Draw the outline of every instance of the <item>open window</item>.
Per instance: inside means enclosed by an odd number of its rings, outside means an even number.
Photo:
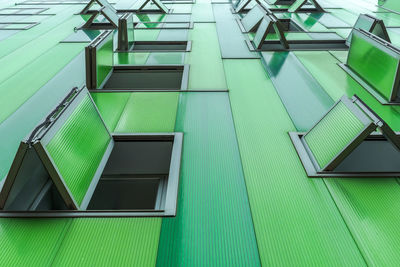
[[[367,14],[360,14],[354,26],[352,31],[348,37],[346,41],[346,45],[350,46],[354,29],[361,29],[368,32],[373,34],[390,43],[391,42],[383,20],[379,19]]]
[[[133,134],[113,135],[109,133],[87,90],[74,88],[58,107],[21,143],[7,177],[0,192],[0,217],[82,217],[89,216],[112,217],[155,216],[174,216],[176,212],[182,138],[182,133],[144,134]]]
[[[274,15],[271,11],[263,6],[258,4],[257,4],[252,7],[252,9],[238,21],[239,25],[243,32],[256,32],[263,19],[265,15]],[[278,18],[280,23],[283,31],[288,32],[298,32],[305,31],[301,27],[296,24],[293,20],[286,18]]]
[[[126,13],[119,19],[118,30],[118,42],[117,51],[120,52],[141,51],[146,52],[152,51],[169,52],[178,52],[182,51],[185,52],[190,51],[191,47],[191,41],[135,41],[134,34],[134,30],[133,15],[130,13]]]
[[[359,83],[382,104],[396,105],[400,104],[400,97],[399,93],[400,85],[400,49],[392,45],[388,42],[376,36],[361,29],[360,30],[354,29],[353,31],[351,43],[347,59],[346,64],[339,64],[343,69]]]
[[[86,68],[86,84],[89,89],[93,89],[119,91],[146,91],[150,90],[155,91],[178,91],[187,89],[189,69],[188,65],[113,65],[114,56],[113,49],[113,40],[112,31],[106,31],[85,48]]]
[[[307,133],[293,132],[289,133],[292,141],[295,147],[303,165],[309,177],[392,177],[400,175],[400,139],[383,120],[379,117],[355,95],[351,100],[344,95]]]
[[[117,14],[115,9],[110,5],[105,5],[96,10],[91,10],[90,15],[91,15],[89,19],[79,28],[82,29],[91,29],[95,30],[102,29],[114,29],[118,27],[118,22],[119,18]],[[96,21],[97,19],[103,17],[104,17],[105,21],[102,20],[101,22]]]
[[[348,48],[345,43],[345,40],[335,33],[325,32],[286,32],[280,20],[278,20],[274,14],[266,14],[263,18],[252,41],[247,41],[248,46],[251,51],[257,50],[266,51],[311,50],[327,50],[331,49],[340,50],[347,50]],[[292,34],[300,35],[298,37],[291,39]]]

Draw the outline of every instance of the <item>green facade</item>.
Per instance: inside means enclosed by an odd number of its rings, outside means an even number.
[[[400,106],[383,105],[338,65],[343,62],[353,66],[386,96],[398,62],[366,46],[356,37],[354,50],[292,51],[286,52],[250,51],[245,41],[253,38],[254,33],[242,32],[236,20],[242,16],[231,13],[232,3],[227,1],[197,0],[192,3],[185,1],[164,2],[171,11],[167,14],[145,13],[134,16],[134,22],[142,22],[135,31],[135,41],[192,41],[191,50],[186,52],[141,51],[110,54],[107,50],[99,51],[100,68],[97,83],[101,85],[111,68],[111,61],[120,65],[189,65],[188,90],[181,92],[91,92],[91,96],[110,133],[150,133],[183,132],[183,145],[176,217],[104,218],[0,218],[0,266],[353,266],[400,266],[400,187],[398,178],[308,178],[288,133],[294,131],[307,132],[343,95],[359,97],[396,131],[400,131]],[[21,140],[57,105],[74,86],[80,87],[85,84],[85,47],[90,43],[66,41],[88,17],[77,15],[85,5],[72,0],[56,3],[22,3],[27,0],[2,0],[0,6],[0,22],[39,22],[28,30],[0,30],[0,135],[3,140],[0,151],[0,181],[6,177]],[[94,173],[110,139],[88,96],[46,147],[74,197],[81,203]],[[396,0],[387,0],[380,6],[369,0],[319,0],[320,5],[329,13],[280,13],[281,17],[291,19],[309,32],[285,33],[288,40],[311,40],[322,32],[335,33],[345,39],[360,14],[369,14],[384,20],[394,46],[400,47],[400,6]],[[325,117],[325,121],[305,137],[321,168],[365,127],[353,114],[340,105]],[[45,8],[40,15],[1,15],[7,8]],[[161,23],[193,22],[193,27],[181,29],[156,28]],[[133,0],[114,0],[116,9],[128,9],[135,5]],[[110,40],[106,45],[109,51],[113,44]]]

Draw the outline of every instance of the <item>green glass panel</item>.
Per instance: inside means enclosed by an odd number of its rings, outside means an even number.
[[[183,157],[181,168],[180,186],[178,200],[177,215],[173,218],[163,218],[157,262],[157,266],[163,267],[170,266],[260,266],[259,257],[253,225],[235,132],[227,93],[183,93],[180,97],[176,131],[184,132]]]
[[[97,84],[97,88],[99,88],[105,79],[109,74],[112,70],[113,66],[113,40],[112,33],[107,39],[100,47],[96,48],[96,60]]]
[[[128,100],[130,96],[130,93],[123,93],[117,92],[119,93],[91,93],[92,97],[106,125],[110,132],[113,132],[118,122]]]
[[[1,266],[50,266],[53,259],[58,250],[63,237],[69,226],[72,219],[28,219],[0,218],[0,248],[3,253],[0,262]]]
[[[340,67],[336,64],[340,62],[327,51],[297,51],[294,52],[296,56],[307,69],[317,80],[335,102],[336,101],[345,94],[349,97],[351,97],[355,94],[359,97],[383,119],[394,131],[400,131],[400,118],[398,106],[388,105],[383,105]],[[298,121],[294,122],[296,126],[303,124],[309,118],[305,116],[302,117],[298,116]],[[319,112],[317,116],[321,117],[326,111],[324,112]],[[301,108],[297,111],[300,112]],[[329,105],[332,106],[333,103]]]
[[[64,124],[58,131],[46,146],[49,154],[76,202],[80,205],[84,197],[108,145],[111,139],[98,113],[89,96],[86,96],[76,108]]]
[[[309,179],[306,174],[287,132],[296,130],[282,102],[273,85],[266,75],[261,62],[257,60],[225,60],[224,64],[226,72],[232,110],[250,203],[262,266],[365,266],[363,258],[327,189],[322,179]]]
[[[220,52],[218,38],[215,24],[209,23],[194,23],[194,30],[190,30],[190,35],[189,40],[193,40],[192,47],[192,51],[185,56],[185,63],[190,64],[189,77],[189,89],[196,89],[207,90],[220,89],[224,90],[227,88],[225,78],[223,66]]]
[[[177,110],[179,93],[165,93],[145,92],[143,93],[132,93],[129,98],[121,115],[118,123],[114,131],[117,132],[173,132],[175,126],[176,112]]]
[[[348,57],[347,64],[351,69],[358,73],[358,75],[371,85],[384,97],[388,100],[391,100],[392,89],[393,89],[395,79],[397,79],[399,59],[391,53],[387,52],[387,49],[381,47],[372,39],[367,40],[368,37],[364,36],[357,32],[354,31]]]
[[[51,266],[131,266],[136,267],[151,266],[155,266],[160,232],[161,222],[161,218],[81,218],[74,219],[57,252]]]
[[[2,83],[0,85],[0,92],[2,96],[0,99],[1,112],[0,113],[0,122],[3,121],[43,86],[74,58],[74,57],[80,53],[85,46],[86,45],[77,43],[75,44],[59,44],[54,47],[39,57],[38,57],[31,63],[25,66],[19,72],[12,76]],[[9,89],[13,87],[13,91]],[[53,60],[57,58],[60,60]],[[8,63],[4,65],[5,67]]]
[[[353,139],[359,135],[365,126],[348,108],[344,103],[339,102],[324,116],[322,120],[317,123],[304,137],[305,140],[318,163],[321,169],[323,168],[348,145],[350,144]]]

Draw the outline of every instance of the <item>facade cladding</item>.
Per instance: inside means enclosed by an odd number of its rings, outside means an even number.
[[[0,154],[0,266],[377,266],[400,266],[400,137],[395,133],[400,132],[400,2],[396,0],[248,0],[150,0],[2,0],[0,4],[0,135],[2,139]]]

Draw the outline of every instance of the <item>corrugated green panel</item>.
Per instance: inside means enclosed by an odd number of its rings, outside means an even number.
[[[397,223],[400,219],[400,206],[397,199],[400,199],[400,188],[396,179],[382,179],[384,178],[370,179],[365,178],[357,179],[345,179],[326,179],[325,182],[365,258],[370,266],[397,266],[400,261],[400,254],[398,253],[400,236],[400,230]],[[350,96],[356,94],[397,131],[400,129],[400,117],[393,107],[382,105],[364,89],[360,86],[337,65],[337,61],[327,52],[296,52],[296,54],[330,94],[336,94],[338,98],[340,94],[345,93]]]
[[[184,132],[184,141],[177,214],[176,218],[164,218],[163,222],[157,261],[157,266],[255,266],[260,266],[259,258],[253,226],[234,128],[227,93],[188,93],[181,95],[178,114],[176,130]]]
[[[64,6],[63,10],[55,15],[28,30],[23,30],[9,38],[0,42],[0,58],[1,58],[10,54],[15,50],[21,47],[26,45],[31,46],[30,42],[34,43],[36,42],[41,45],[46,45],[40,37],[42,35],[54,29],[57,25],[61,24],[66,20],[71,18],[73,13],[79,12],[79,6],[75,5],[72,7],[68,6]],[[72,32],[74,26],[79,26],[77,25],[70,25],[69,30]],[[59,36],[59,33],[53,32],[53,35]],[[50,40],[52,39],[50,36]]]
[[[155,266],[160,232],[161,222],[160,218],[82,218],[78,219],[74,219],[70,228],[62,243],[52,266],[135,266],[140,267],[151,266]]]
[[[24,102],[30,97],[46,83],[84,48],[85,44],[79,43],[74,44],[59,44],[49,50],[44,54],[12,76],[4,82],[0,84],[0,92],[1,96],[0,100],[0,104],[2,112],[0,112],[0,122],[2,122]]]
[[[145,92],[143,93],[132,93],[121,115],[118,123],[114,131],[117,132],[173,132],[175,125],[176,114],[177,110],[179,93],[169,93],[163,92],[159,93],[151,92]]]
[[[113,66],[113,38],[111,34],[111,37],[108,37],[106,42],[98,49],[97,48],[96,59],[97,83],[97,88],[99,88],[105,79],[109,74],[112,70]]]
[[[265,67],[290,117],[293,121],[299,131],[307,131],[331,108],[335,101],[333,101],[317,81],[303,66],[293,53],[283,52],[262,52],[262,56],[265,61]]]
[[[385,1],[380,1],[380,3],[383,7],[396,11],[400,12],[400,2],[399,2],[396,0],[387,0]]]
[[[337,65],[338,61],[329,53],[325,51],[315,51],[311,52],[307,51],[297,51],[295,54],[313,76],[323,87],[330,96],[336,101],[344,94],[351,97],[355,94],[358,96],[381,117],[388,123],[393,130],[400,131],[400,116],[398,112],[400,111],[399,107],[395,106],[389,106],[380,104],[373,96],[355,81],[342,69]],[[319,116],[323,116],[322,112]]]
[[[2,251],[2,255],[0,259],[0,266],[49,266],[59,247],[61,241],[67,229],[71,219],[8,219],[2,218],[0,221],[0,250]]]
[[[369,265],[372,266],[398,266],[400,261],[400,231],[398,224],[400,217],[400,204],[398,200],[400,197],[400,187],[395,179],[386,179],[382,178],[374,179],[362,178],[360,179],[327,179],[326,183],[330,191],[348,226],[352,232]]]
[[[230,91],[230,96],[233,114],[243,166],[260,255],[263,266],[361,266],[365,265],[364,261],[326,187],[322,179],[308,179],[287,133],[295,129],[272,84],[268,79],[259,60],[225,60],[224,64]]]
[[[2,71],[0,73],[0,83],[1,83],[11,76],[19,71],[28,64],[35,60],[39,56],[43,54],[48,50],[55,46],[59,41],[63,39],[73,32],[73,27],[70,25],[77,25],[80,19],[76,17],[73,17],[58,25],[54,29],[30,42],[9,54],[5,56],[0,59],[0,66],[7,66],[7,68],[2,68]]]
[[[192,51],[186,55],[185,62],[190,65],[189,80],[189,89],[226,89],[226,84],[224,72],[215,24],[209,23],[196,23],[193,30],[191,30],[189,40],[193,40],[192,47]]]
[[[201,2],[197,2],[195,3],[197,4],[193,5],[192,12],[191,20],[194,22],[212,22],[214,21],[214,17],[213,12],[211,1],[203,1]]]
[[[123,93],[117,92],[119,93],[93,93],[91,94],[94,101],[102,117],[110,132],[113,132],[118,122],[128,100],[130,96],[130,93]]]
[[[102,158],[111,138],[108,133],[89,96],[86,96],[73,112],[64,124],[46,146],[47,150],[54,162],[76,202],[80,205],[84,197]]]
[[[368,41],[364,38],[367,38],[356,32],[352,36],[352,40],[347,61],[347,65],[356,72],[361,77],[370,84],[388,100],[390,100],[392,90],[397,73],[397,69],[399,64],[399,60],[381,48],[376,46],[373,40]]]
[[[334,106],[335,107],[328,112],[325,117],[307,133],[304,138],[320,167],[323,168],[356,137],[360,134],[364,127],[364,125],[347,107],[344,103],[340,102]]]

